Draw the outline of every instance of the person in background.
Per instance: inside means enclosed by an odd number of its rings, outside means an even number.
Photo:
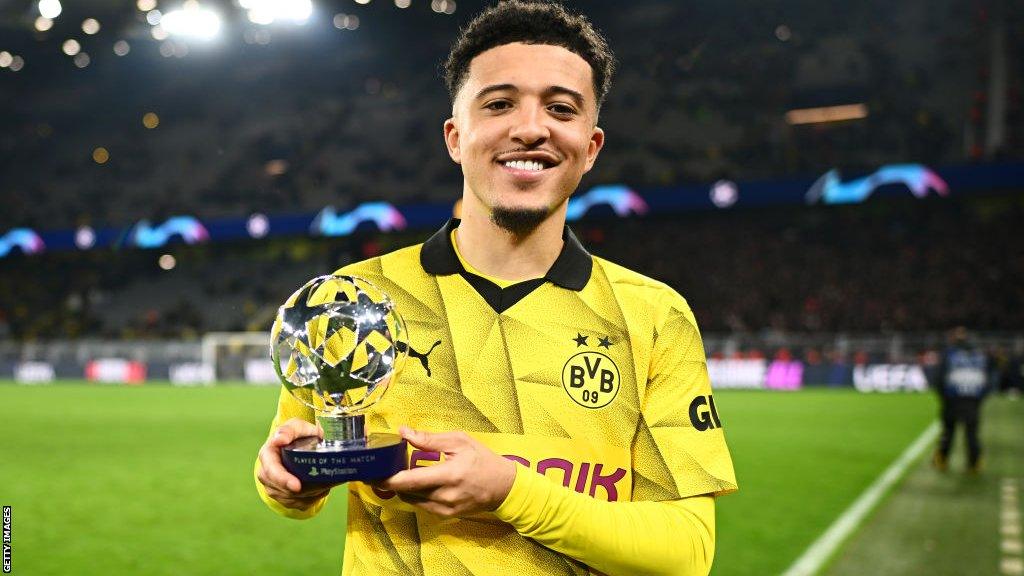
[[[937,372],[936,388],[940,398],[942,430],[938,448],[933,457],[933,464],[940,471],[947,470],[952,443],[958,424],[963,423],[967,444],[968,470],[973,473],[980,473],[982,450],[978,433],[980,422],[980,410],[982,402],[989,389],[988,357],[982,349],[974,343],[966,327],[958,326],[950,332],[949,345],[943,353]]]

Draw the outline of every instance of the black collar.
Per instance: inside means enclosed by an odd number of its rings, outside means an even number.
[[[564,288],[576,291],[582,290],[590,279],[593,265],[592,257],[583,247],[567,225],[563,233],[563,246],[559,256],[545,275],[544,279]],[[445,226],[426,241],[421,250],[421,264],[426,272],[436,275],[447,275],[466,272],[459,259],[451,242],[452,231],[459,226],[460,220],[452,217]]]

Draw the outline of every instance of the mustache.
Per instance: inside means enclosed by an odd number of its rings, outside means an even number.
[[[499,151],[495,156],[501,156],[506,154],[510,154],[522,152],[542,152],[550,154],[555,157],[561,159],[563,156],[556,151],[542,146],[534,147],[526,147],[520,146],[514,148],[506,149]]]

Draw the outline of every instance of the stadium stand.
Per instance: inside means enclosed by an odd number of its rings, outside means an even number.
[[[61,79],[59,92],[45,75],[18,77],[17,91],[0,93],[0,105],[15,112],[0,122],[8,136],[0,138],[0,166],[10,201],[0,220],[0,227],[69,228],[79,224],[114,225],[181,212],[200,212],[204,217],[316,209],[384,197],[396,202],[451,200],[458,194],[459,176],[446,156],[438,134],[448,105],[437,74],[454,18],[439,22],[436,33],[414,27],[394,10],[381,10],[374,21],[340,40],[328,58],[300,38],[277,39],[272,46],[242,45],[210,62],[162,57],[139,50],[136,63],[103,54],[92,67]],[[617,46],[621,67],[601,121],[610,136],[604,156],[585,183],[624,182],[643,187],[728,178],[749,180],[791,174],[818,174],[832,167],[866,168],[899,159],[939,165],[982,158],[973,132],[983,120],[986,79],[977,59],[987,46],[957,2],[890,4],[878,2],[844,4],[842,19],[827,11],[797,11],[778,2],[760,5],[738,23],[721,16],[726,7],[642,2],[595,7],[594,17]],[[865,102],[870,112],[866,119],[824,127],[787,126],[783,110],[837,102]],[[989,157],[1021,157],[1020,133],[1010,130],[1004,147]],[[423,38],[423,50],[410,53],[389,39],[412,33]],[[98,167],[89,157],[94,147],[105,146],[115,160]],[[159,114],[159,127],[147,131],[139,122],[148,110]],[[1021,115],[1018,93],[1010,105],[1008,125]],[[871,19],[880,10],[899,12],[883,22]],[[873,22],[853,35],[844,23]],[[132,74],[138,82],[127,91],[123,75]],[[89,110],[90,121],[84,124],[74,110]]]

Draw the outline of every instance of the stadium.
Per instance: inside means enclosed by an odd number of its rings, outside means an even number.
[[[740,490],[718,498],[713,575],[1024,575],[1020,496],[1024,478],[1024,242],[1024,4],[1009,1],[711,2],[564,0],[606,36],[618,62],[600,117],[605,147],[566,205],[566,223],[589,253],[664,283],[685,298],[698,324],[714,400],[685,421],[724,432]],[[297,522],[268,510],[254,488],[253,461],[267,436],[282,385],[268,351],[277,309],[306,280],[428,240],[461,208],[463,176],[446,151],[442,125],[453,114],[441,67],[460,30],[490,2],[472,0],[4,0],[0,2],[0,292],[0,503],[3,507],[4,574],[340,574],[349,512],[345,497],[332,498],[315,518]],[[970,456],[959,430],[947,458],[936,458],[948,351],[960,326],[985,375],[978,417],[982,460]],[[500,574],[510,569],[486,564],[449,573]]]

